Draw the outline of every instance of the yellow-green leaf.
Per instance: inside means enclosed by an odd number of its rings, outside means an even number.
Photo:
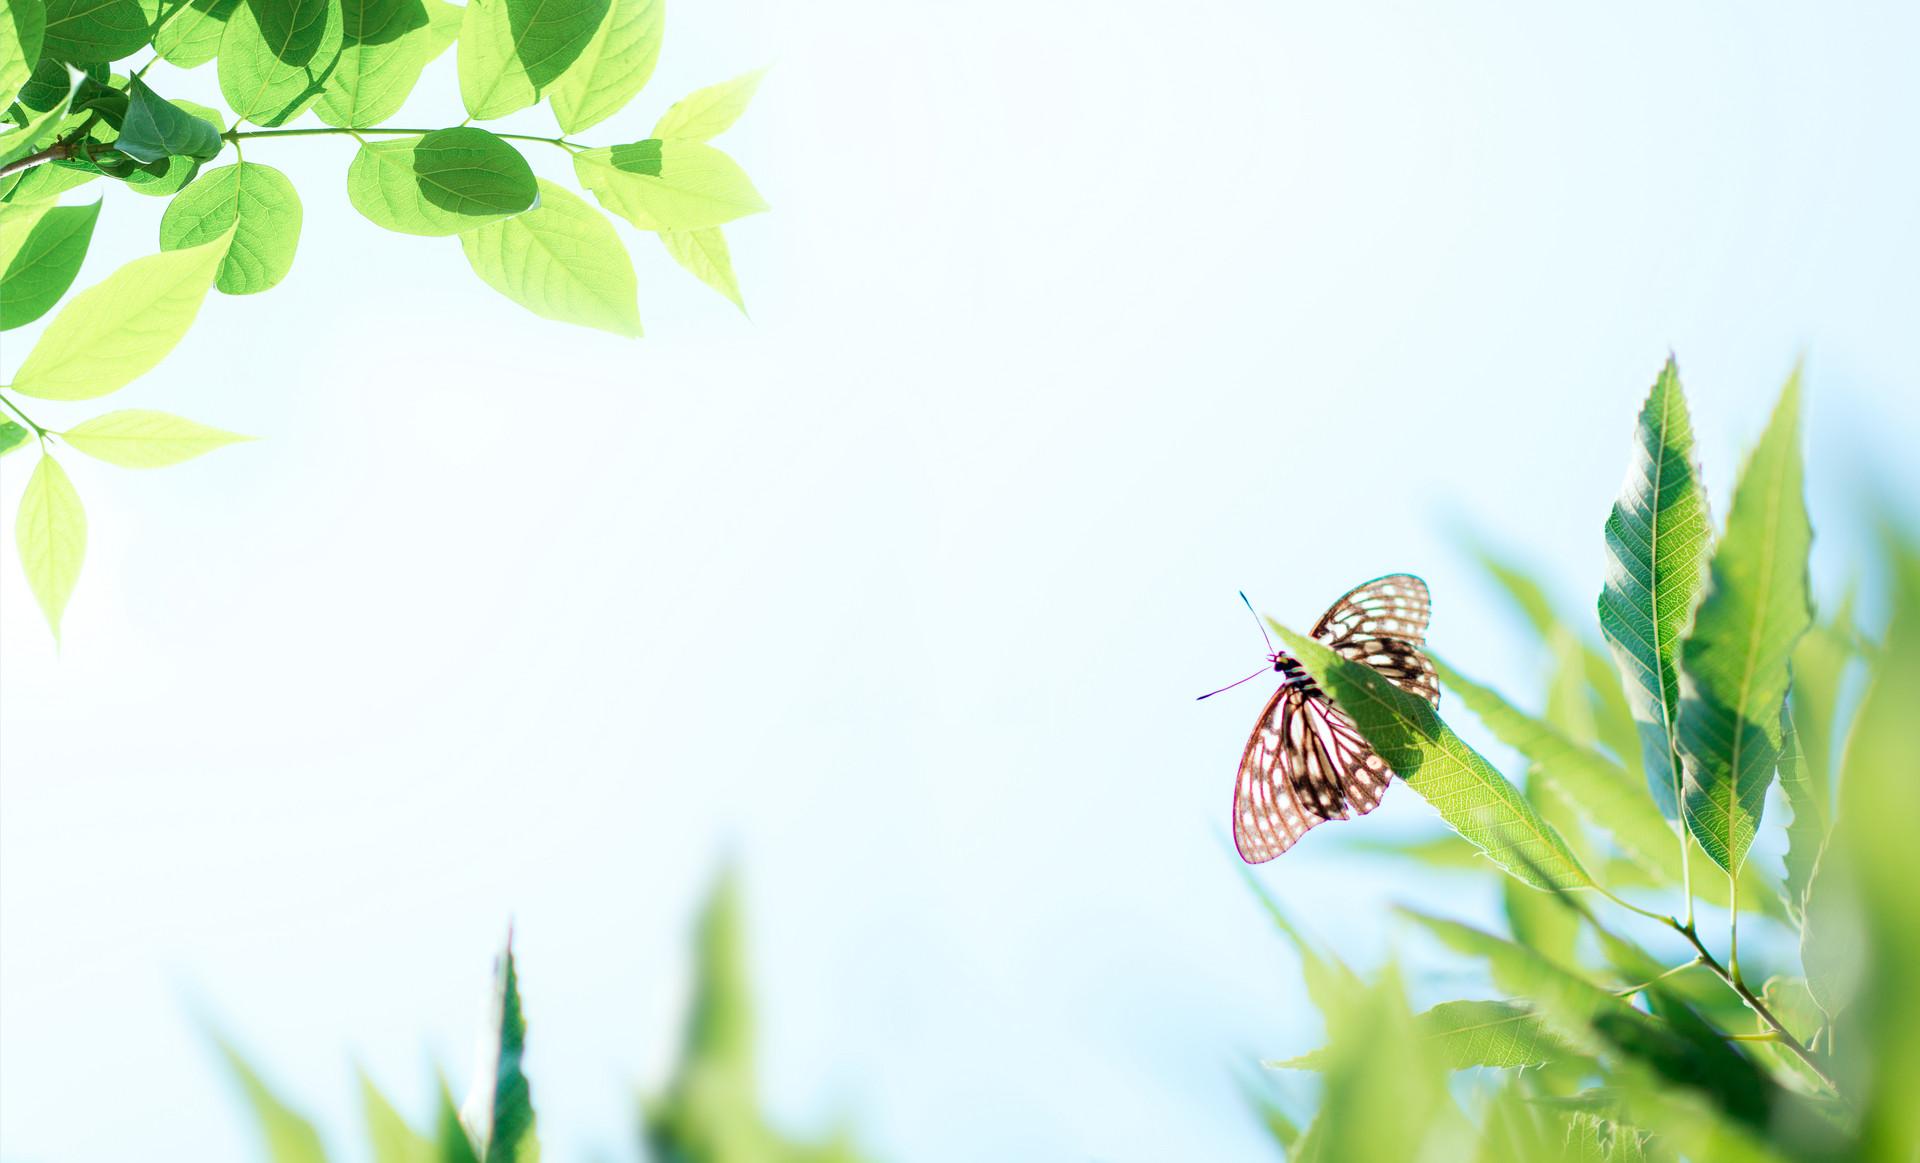
[[[690,230],[719,225],[768,208],[746,175],[732,159],[717,149],[698,142],[649,140],[636,143],[585,150],[573,156],[577,179],[606,207],[643,230]]]
[[[669,254],[678,264],[725,297],[745,314],[745,307],[732,264],[728,244],[720,227],[711,227],[694,230],[662,230],[658,235]]]
[[[458,43],[457,61],[461,96],[473,118],[490,121],[531,105],[578,60],[598,30],[609,9],[609,0],[472,0],[466,6]]]
[[[658,121],[651,136],[660,139],[707,141],[728,129],[745,111],[765,74],[765,69],[759,69],[725,82],[698,90],[673,105]]]
[[[46,14],[44,0],[7,0],[0,8],[0,108],[11,104],[21,87],[26,84],[40,56],[45,32]]]
[[[127,468],[158,468],[181,463],[232,443],[252,439],[158,411],[133,409],[110,412],[90,419],[61,434],[65,442],[85,454]]]
[[[233,1048],[223,1042],[219,1047],[260,1127],[269,1163],[327,1163],[327,1157],[317,1132],[309,1121],[278,1097],[248,1062]]]
[[[305,112],[320,96],[343,48],[343,17],[339,0],[246,0],[233,11],[222,34],[217,66],[218,83],[229,107],[242,118],[263,126],[279,126]]]
[[[31,590],[58,639],[62,616],[80,574],[85,555],[87,526],[84,508],[66,473],[51,456],[42,455],[22,496],[16,520],[16,544],[20,560]]]
[[[529,209],[538,197],[538,183],[524,158],[506,141],[479,127],[457,127],[428,133],[419,138],[363,144],[348,169],[348,194],[353,206],[374,223],[395,232],[429,236],[452,236]]]
[[[443,0],[344,0],[345,37],[343,51],[314,110],[328,124],[344,127],[374,126],[396,114],[417,82],[424,67],[455,42],[464,10]]]
[[[159,233],[162,250],[176,250],[203,244],[231,233],[232,240],[216,274],[215,286],[226,294],[253,294],[276,286],[292,268],[302,222],[302,207],[292,182],[278,170],[258,163],[242,161],[204,173],[170,202],[161,220]]]
[[[643,88],[652,75],[660,51],[664,22],[664,0],[614,0],[586,48],[547,93],[556,119],[565,134],[573,134],[595,125],[622,109]]]
[[[629,337],[641,335],[636,278],[627,251],[605,215],[557,183],[540,180],[539,204],[528,211],[460,234],[462,248],[473,270],[490,286],[544,318],[575,323]]]

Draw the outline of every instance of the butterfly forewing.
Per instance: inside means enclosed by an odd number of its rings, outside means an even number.
[[[1363,583],[1335,602],[1314,628],[1312,636],[1349,660],[1365,663],[1398,686],[1439,705],[1439,688],[1433,666],[1421,651],[1431,612],[1430,594],[1424,581],[1410,574],[1391,574]]]

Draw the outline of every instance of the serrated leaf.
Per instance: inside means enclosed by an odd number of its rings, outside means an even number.
[[[444,0],[344,0],[344,48],[314,110],[322,121],[339,127],[364,127],[377,125],[399,111],[426,66],[453,44],[459,32],[463,9]]]
[[[462,248],[475,273],[496,290],[544,318],[574,323],[633,338],[642,334],[637,308],[637,283],[629,255],[605,215],[563,187],[541,179],[538,204],[531,210],[459,235]]]
[[[115,147],[139,162],[157,162],[177,156],[204,161],[217,155],[222,149],[221,133],[217,127],[175,106],[152,91],[143,81],[135,77],[128,84],[128,106]]]
[[[1640,733],[1642,761],[1650,788],[1664,816],[1677,817],[1683,775],[1676,740],[1679,705],[1678,650],[1704,586],[1711,534],[1706,500],[1694,458],[1692,432],[1676,363],[1670,358],[1658,377],[1639,416],[1627,480],[1606,524],[1607,577],[1597,605],[1602,631],[1612,647]]]
[[[163,23],[154,35],[154,48],[160,57],[177,67],[191,69],[213,60],[218,52],[226,24],[241,0],[190,0],[185,7]]]
[[[1817,785],[1809,769],[1790,710],[1783,709],[1778,770],[1782,790],[1790,815],[1786,830],[1788,845],[1784,858],[1785,879],[1781,887],[1782,898],[1791,917],[1797,922],[1802,919],[1807,891],[1819,853],[1826,843],[1831,825],[1831,806],[1825,784]]]
[[[745,111],[765,74],[766,69],[759,69],[719,84],[698,90],[676,103],[660,118],[651,134],[652,138],[688,141],[707,141],[728,129]]]
[[[440,1156],[435,1143],[409,1126],[390,1101],[363,1071],[359,1077],[365,1122],[374,1163],[439,1163]]]
[[[111,412],[90,419],[60,434],[66,443],[85,454],[124,468],[157,468],[181,463],[227,445],[252,439],[158,411],[130,409]]]
[[[1831,832],[1833,813],[1832,755],[1834,737],[1845,728],[1838,720],[1840,691],[1854,654],[1851,632],[1853,599],[1850,592],[1842,601],[1832,622],[1813,626],[1795,649],[1787,712],[1782,725],[1782,754],[1779,767],[1782,790],[1791,815],[1786,830],[1788,846],[1784,858],[1783,900],[1796,924],[1801,916],[1814,865]]]
[[[3,456],[25,445],[31,435],[28,429],[10,420],[0,420],[0,456]]]
[[[84,260],[101,204],[97,202],[73,207],[41,206],[31,213],[0,220],[0,330],[7,330],[33,321],[47,312],[70,288]]]
[[[573,156],[576,178],[607,208],[644,230],[691,230],[720,225],[768,208],[739,166],[723,152],[698,142],[647,140],[633,144],[584,150]]]
[[[529,209],[538,197],[538,183],[524,158],[505,141],[475,126],[436,130],[418,138],[364,144],[348,169],[348,194],[355,208],[376,225],[401,233],[431,236],[455,235]]]
[[[344,38],[341,0],[246,0],[232,11],[222,35],[217,67],[220,88],[227,105],[241,118],[266,127],[280,126],[303,113],[317,101],[340,57]]]
[[[578,57],[549,89],[548,95],[556,120],[565,133],[573,134],[595,125],[622,109],[643,89],[653,72],[660,49],[664,24],[664,0],[613,0],[594,35]]]
[[[45,33],[46,9],[43,0],[7,0],[6,5],[0,7],[0,110],[11,104],[15,96],[30,78],[40,57]]]
[[[532,105],[582,56],[609,11],[609,0],[472,0],[466,6],[458,44],[458,70],[461,93],[467,111],[476,119],[492,120]]]
[[[1538,1016],[1530,1008],[1503,1001],[1453,1001],[1440,1004],[1416,1016],[1414,1023],[1418,1035],[1433,1045],[1449,1070],[1477,1067],[1515,1067],[1539,1065],[1571,1054],[1570,1049],[1546,1030]],[[1327,1047],[1309,1054],[1275,1064],[1283,1068],[1321,1070],[1330,1057]]]
[[[665,230],[658,235],[670,256],[683,268],[725,297],[745,314],[745,307],[732,265],[728,244],[720,227],[712,227],[695,230]]]
[[[294,184],[279,171],[264,165],[243,161],[207,172],[173,199],[160,221],[159,239],[162,250],[176,250],[204,244],[232,232],[232,241],[218,268],[214,285],[226,294],[252,294],[272,288],[285,278],[294,260],[302,223],[302,209]]]
[[[22,393],[48,399],[79,400],[110,394],[152,368],[178,343],[192,323],[225,253],[228,239],[224,237],[196,247],[136,259],[74,298],[51,320],[17,372],[12,388]]]
[[[529,1083],[523,1071],[526,1024],[523,1016],[510,937],[496,965],[489,1015],[474,1083],[460,1114],[480,1163],[537,1163],[539,1155]]]
[[[43,453],[20,500],[16,523],[16,547],[27,581],[54,634],[59,639],[61,619],[79,577],[86,551],[87,525],[84,508],[66,473],[52,457]]]
[[[1807,574],[1811,534],[1804,502],[1798,417],[1799,375],[1790,378],[1768,427],[1739,477],[1725,531],[1712,557],[1706,594],[1680,652],[1681,699],[1677,735],[1685,763],[1684,814],[1690,831],[1715,864],[1737,874],[1758,825],[1780,750],[1780,721],[1789,683],[1789,662],[1795,646],[1811,621]]]
[[[136,52],[147,45],[152,13],[138,0],[45,0],[45,21],[42,52],[45,57],[68,63],[113,62]]]
[[[1432,804],[1445,822],[1512,875],[1540,889],[1593,887],[1594,882],[1559,834],[1544,821],[1519,791],[1450,729],[1424,698],[1399,689],[1370,667],[1343,659],[1325,646],[1275,624],[1288,647],[1400,778]]]
[[[269,1163],[326,1163],[326,1155],[318,1134],[311,1123],[277,1096],[256,1071],[235,1049],[223,1041],[218,1045],[231,1073],[238,1083],[263,1135]]]

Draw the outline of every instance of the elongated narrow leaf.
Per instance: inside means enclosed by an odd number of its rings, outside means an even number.
[[[1789,381],[1766,432],[1740,475],[1724,535],[1712,558],[1708,588],[1680,654],[1681,701],[1677,735],[1686,760],[1685,814],[1688,827],[1711,860],[1730,872],[1739,872],[1756,829],[1780,751],[1781,712],[1789,684],[1789,659],[1811,620],[1807,573],[1811,534],[1804,503],[1799,428],[1799,375]]]
[[[52,457],[43,453],[23,493],[16,518],[16,546],[25,575],[57,641],[62,617],[79,576],[86,552],[87,526],[84,508],[66,473]]]
[[[1319,947],[1288,918],[1285,911],[1264,884],[1243,867],[1243,877],[1270,920],[1296,951],[1309,998],[1327,1022],[1337,1025],[1342,1011],[1353,1002],[1363,988],[1361,980],[1338,956]]]
[[[390,1101],[364,1072],[360,1076],[362,1104],[374,1163],[440,1163],[439,1153],[434,1142],[409,1126]]]
[[[84,260],[100,208],[98,200],[92,204],[67,207],[43,206],[30,213],[0,221],[0,331],[20,326],[42,317],[70,288]]]
[[[268,1163],[326,1163],[327,1157],[318,1134],[311,1123],[277,1096],[256,1071],[235,1049],[222,1042],[220,1050],[259,1126],[264,1140]]]
[[[1839,720],[1840,692],[1855,653],[1850,630],[1853,622],[1853,599],[1850,592],[1842,601],[1832,621],[1812,627],[1794,650],[1788,714],[1783,722],[1782,754],[1779,767],[1782,788],[1791,817],[1787,827],[1788,846],[1784,859],[1783,899],[1796,921],[1802,913],[1815,861],[1826,843],[1832,824],[1834,739],[1846,726]]]
[[[94,417],[61,434],[63,441],[78,450],[103,461],[129,468],[158,468],[181,463],[227,445],[251,439],[158,411],[129,409]]]
[[[435,1157],[439,1163],[485,1163],[480,1150],[475,1143],[459,1109],[455,1104],[450,1091],[443,1078],[439,1085],[435,1124]]]
[[[728,129],[745,111],[766,72],[762,68],[720,84],[698,90],[673,105],[657,122],[652,134],[652,138],[690,141],[707,141]]]
[[[136,77],[129,80],[127,109],[115,147],[140,162],[156,162],[176,156],[200,160],[211,159],[222,150],[220,129],[163,99]]]
[[[228,106],[243,119],[268,127],[283,125],[307,110],[319,98],[342,52],[344,33],[340,0],[245,0],[231,14],[222,35],[217,67],[219,86]]]
[[[693,230],[669,230],[660,232],[659,237],[671,257],[683,268],[725,297],[744,313],[746,309],[733,268],[729,248],[722,230],[718,227]]]
[[[434,131],[418,138],[364,144],[348,169],[348,194],[353,206],[372,222],[395,232],[429,236],[452,236],[529,209],[538,195],[538,183],[524,158],[505,141],[475,126]]]
[[[1679,706],[1678,649],[1702,591],[1711,540],[1707,503],[1694,457],[1692,431],[1676,365],[1670,358],[1657,379],[1639,417],[1627,480],[1606,524],[1607,575],[1598,606],[1602,631],[1613,648],[1641,734],[1643,766],[1656,801],[1665,816],[1677,816],[1683,774],[1676,743]]]
[[[1320,1111],[1290,1159],[1324,1163],[1342,1163],[1349,1160],[1408,1160],[1420,1158],[1438,1122],[1453,1109],[1445,1087],[1445,1066],[1437,1046],[1420,1036],[1396,975],[1390,973],[1356,1000],[1346,1021],[1334,1032],[1322,1069],[1323,1084]],[[1394,1095],[1392,1117],[1381,1117],[1380,1095]]]
[[[466,7],[458,43],[458,71],[462,99],[473,119],[492,120],[532,105],[579,60],[609,11],[609,0],[470,0]]]
[[[1558,1043],[1582,1054],[1597,1054],[1609,1048],[1611,1040],[1601,1031],[1607,1022],[1642,1023],[1647,1019],[1622,1000],[1528,948],[1479,929],[1404,908],[1400,912],[1423,927],[1455,952],[1486,960],[1495,984],[1515,998],[1522,998]]]
[[[10,420],[0,420],[0,456],[3,456],[25,445],[32,435],[26,428]]]
[[[364,127],[377,125],[396,114],[416,84],[425,66],[453,44],[460,27],[463,9],[444,0],[343,0],[344,48],[314,110],[321,120],[339,127]]]
[[[716,226],[768,209],[743,171],[725,153],[699,142],[649,140],[631,144],[585,150],[573,155],[577,179],[607,208],[643,230],[691,230]]]
[[[10,105],[18,92],[28,81],[40,56],[45,33],[46,11],[44,0],[9,0],[0,10],[0,108]]]
[[[117,390],[156,365],[179,341],[190,326],[224,256],[229,239],[224,236],[200,246],[139,258],[75,297],[52,319],[19,369],[12,387],[21,393],[51,399],[77,400],[97,397]]]
[[[302,207],[293,184],[282,172],[262,164],[244,161],[206,172],[172,200],[161,220],[159,233],[161,249],[172,251],[204,244],[231,233],[233,239],[216,273],[215,286],[226,294],[249,294],[267,290],[285,278],[293,263],[302,223]]]
[[[1563,838],[1542,820],[1520,791],[1444,724],[1426,700],[1396,687],[1370,667],[1343,659],[1318,642],[1278,627],[1289,649],[1354,722],[1367,741],[1408,785],[1427,799],[1447,823],[1510,874],[1541,889],[1591,887],[1595,882],[1569,849]]]
[[[1778,769],[1783,795],[1790,813],[1787,829],[1788,848],[1784,858],[1785,879],[1781,889],[1783,900],[1791,916],[1797,920],[1802,916],[1808,887],[1818,855],[1826,843],[1831,825],[1831,804],[1826,786],[1816,783],[1803,753],[1801,741],[1790,711],[1783,709]]]
[[[52,60],[77,64],[117,61],[138,51],[148,43],[151,14],[139,0],[45,0],[45,19],[42,54]]]
[[[523,1070],[526,1025],[522,1010],[510,938],[497,962],[489,1016],[474,1084],[460,1112],[481,1163],[536,1163],[539,1157],[530,1087]]]
[[[213,60],[217,55],[226,24],[241,0],[189,0],[185,7],[165,21],[154,35],[154,48],[161,58],[180,68],[191,69]]]
[[[1416,1016],[1415,1027],[1419,1036],[1434,1044],[1448,1068],[1533,1066],[1570,1055],[1571,1051],[1548,1031],[1531,1008],[1503,1001],[1456,1001],[1442,1003]],[[1327,1047],[1275,1065],[1297,1069],[1322,1069],[1331,1058]]]
[[[1480,1122],[1481,1134],[1472,1163],[1538,1163],[1542,1160],[1559,1159],[1563,1148],[1564,1133],[1554,1120],[1554,1114],[1539,1109],[1525,1096],[1517,1075],[1493,1095],[1485,1108]]]
[[[611,224],[600,211],[559,185],[541,179],[539,202],[533,209],[460,235],[462,247],[476,274],[501,293],[544,318],[575,323],[630,337],[642,334],[637,308],[637,284],[630,257]]]
[[[652,75],[660,50],[664,25],[664,0],[613,0],[587,47],[549,89],[549,97],[556,120],[566,134],[575,134],[615,114],[640,92]]]

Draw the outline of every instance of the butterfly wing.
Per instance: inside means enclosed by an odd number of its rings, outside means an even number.
[[[1431,612],[1430,594],[1424,581],[1410,574],[1390,574],[1361,584],[1335,602],[1313,629],[1312,636],[1349,660],[1365,663],[1399,687],[1424,698],[1437,707],[1440,695],[1435,669],[1421,651]]]
[[[1379,805],[1392,772],[1365,742],[1352,722],[1314,686],[1290,683],[1282,686],[1268,703],[1246,744],[1236,783],[1233,817],[1236,847],[1246,863],[1262,863],[1281,855],[1318,823],[1369,812]]]

